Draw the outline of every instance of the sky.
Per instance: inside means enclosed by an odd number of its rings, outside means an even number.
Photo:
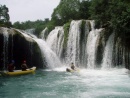
[[[9,8],[9,11],[10,21],[13,23],[17,21],[23,22],[29,20],[34,21],[39,19],[44,20],[46,18],[52,19],[51,18],[51,14],[53,13],[54,7],[55,9],[58,5],[60,1],[61,0],[0,0],[0,4],[3,5],[7,5],[5,6]]]

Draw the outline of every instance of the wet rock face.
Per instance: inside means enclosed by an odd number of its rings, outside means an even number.
[[[13,58],[15,61],[15,63],[16,69],[20,69],[21,67],[21,63],[22,65],[23,60],[26,60],[28,65],[28,67],[36,66],[40,68],[43,67],[43,64],[41,56],[40,50],[37,44],[33,39],[27,40],[28,39],[19,32],[14,29],[2,28],[0,28],[0,47],[1,45],[0,50],[0,65],[1,65],[0,69],[2,69],[4,65],[7,69],[8,62],[9,64]],[[7,31],[7,35],[3,34],[6,32],[4,31]]]

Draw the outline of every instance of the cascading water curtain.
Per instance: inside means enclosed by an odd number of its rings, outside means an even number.
[[[9,36],[6,28],[4,28],[3,31],[3,35],[4,39],[3,44],[4,45],[3,48],[3,70],[6,70],[7,69],[8,61],[8,40]]]
[[[95,29],[94,26],[95,28],[95,24],[94,20],[92,20],[90,21],[91,29],[91,30],[88,35],[87,40],[86,50],[87,60],[87,68],[92,68],[92,69],[96,67],[95,62],[95,58],[97,48],[96,50],[96,44],[98,44],[97,41],[100,36],[100,35],[99,31],[100,33],[102,29]]]
[[[58,67],[62,66],[62,65],[59,59],[56,54],[52,51],[45,41],[41,39],[34,39],[38,44],[41,50],[42,55],[43,59],[45,58],[47,65],[46,64],[47,68],[48,68],[52,69]]]
[[[114,35],[116,34],[112,33],[109,38],[106,44],[104,51],[102,64],[102,68],[111,68],[112,67],[113,53],[114,39]]]
[[[55,27],[55,29],[51,31],[46,40],[46,41],[52,50],[56,53],[59,58],[60,58],[63,50],[63,46],[64,36],[64,31],[63,27]]]
[[[69,35],[67,45],[67,50],[66,63],[69,64],[73,62],[76,66],[77,64],[80,60],[79,55],[80,57],[80,31],[81,33],[80,28],[82,21],[80,20],[78,21],[72,21],[70,25]]]

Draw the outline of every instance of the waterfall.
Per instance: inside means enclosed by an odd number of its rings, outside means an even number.
[[[46,61],[44,62],[48,65],[46,65],[47,68],[51,68],[60,67],[62,65],[58,57],[57,56],[51,49],[48,45],[43,39],[39,39],[34,35],[31,34],[27,35],[24,31],[17,30],[25,37],[26,40],[32,40],[36,41],[41,51],[41,53],[44,61],[45,58]]]
[[[77,66],[85,67],[90,68],[95,68],[101,66],[101,68],[111,68],[112,64],[116,66],[122,66],[122,65],[126,66],[126,63],[129,68],[129,58],[130,56],[128,47],[124,47],[123,43],[122,42],[122,38],[116,36],[116,38],[114,33],[109,36],[109,38],[105,38],[108,37],[104,32],[102,33],[103,28],[99,29],[95,29],[95,24],[94,20],[73,20],[70,25],[69,32],[65,32],[67,36],[65,36],[66,39],[64,43],[64,28],[61,26],[55,27],[54,31],[53,29],[49,34],[47,28],[45,28],[41,34],[40,38],[42,38],[43,39],[39,39],[35,36],[31,34],[24,31],[19,30],[15,29],[12,31],[8,29],[3,27],[1,31],[3,35],[3,42],[2,40],[3,46],[2,48],[3,64],[5,70],[8,62],[8,59],[12,59],[14,58],[14,54],[13,53],[15,49],[13,47],[17,37],[13,37],[15,34],[19,33],[18,35],[21,39],[25,38],[25,42],[27,41],[28,45],[29,45],[27,49],[31,52],[29,56],[32,56],[33,52],[33,50],[36,51],[33,48],[33,43],[31,42],[37,42],[38,45],[41,51],[41,56],[42,54],[43,59],[46,63],[47,68],[53,68],[62,66],[60,59],[66,62],[62,62],[63,63],[69,64],[72,62]],[[12,39],[10,43],[8,42],[9,38],[9,33],[11,36],[11,32],[13,34]],[[108,39],[106,43],[105,45],[105,39]],[[13,44],[11,45],[7,46],[9,45],[7,44]],[[115,41],[115,46],[114,43],[114,39]],[[19,32],[14,32],[17,31]],[[103,50],[104,47],[104,52]],[[31,57],[29,58],[32,59]]]
[[[48,34],[48,28],[46,27],[41,33],[39,37],[45,40]]]
[[[72,62],[77,66],[82,66],[90,68],[94,68],[96,67],[95,63],[97,46],[98,46],[100,37],[100,31],[101,33],[102,29],[95,29],[95,24],[94,20],[76,20],[78,21],[73,20],[70,25],[68,37],[67,46],[65,50],[64,49],[65,58],[65,62],[63,63],[69,64]],[[62,57],[63,51],[64,35],[64,31],[63,27],[59,26],[58,27],[54,27],[56,28],[50,32],[46,38],[46,41],[44,41],[45,34],[46,28],[42,33],[43,35],[39,36],[44,39],[34,39],[38,44],[41,50],[43,57],[43,59],[46,59],[47,66],[50,68],[52,68],[57,67],[61,65],[61,63],[59,59],[60,58]],[[25,34],[24,36],[26,36]]]
[[[45,65],[49,68],[51,68],[60,67],[62,65],[59,59],[56,54],[52,51],[45,41],[41,39],[34,39],[38,44],[41,50],[42,56],[44,60],[45,57],[46,61],[47,65]]]
[[[6,67],[7,63],[8,65],[8,41],[9,35],[7,29],[8,28],[3,28],[3,35],[4,39],[3,43],[4,41],[3,46],[4,44],[3,49],[3,68],[5,71]]]
[[[95,25],[94,20],[79,20],[77,21],[73,20],[70,25],[67,44],[66,50],[65,61],[66,64],[70,64],[72,62],[77,66],[84,66],[90,68],[94,68],[96,67],[95,62],[97,46],[100,38],[100,33],[102,29],[95,29]],[[45,57],[48,68],[52,68],[57,67],[61,65],[60,59],[63,52],[64,33],[64,31],[63,27],[58,26],[60,27],[55,27],[55,29],[51,31],[47,37],[46,36],[46,41],[39,39],[34,39],[38,44],[41,50],[43,56],[43,60]],[[44,32],[47,30],[45,29],[41,38],[45,36]],[[85,27],[80,27],[83,26]],[[26,36],[28,35],[23,35]]]
[[[95,59],[97,47],[96,47],[98,43],[97,42],[97,41],[100,37],[100,31],[101,33],[102,29],[96,29],[94,28],[95,26],[94,20],[89,20],[83,21],[81,20],[75,21],[73,20],[70,25],[69,33],[66,52],[66,62],[67,64],[72,62],[77,66],[84,66],[88,65],[88,68],[94,68],[95,66]],[[86,23],[83,25],[84,21]],[[83,26],[84,26],[85,27],[80,27]]]
[[[97,41],[100,36],[100,35],[99,31],[100,33],[102,29],[96,29],[94,28],[95,24],[93,19],[92,21],[90,21],[91,26],[91,30],[88,35],[86,48],[87,62],[87,67],[90,68],[95,68],[96,66],[95,67],[95,62],[96,48],[96,44],[98,44]]]
[[[106,45],[103,56],[102,68],[111,68],[112,66],[112,62],[113,58],[112,55],[113,51],[114,39],[114,33],[112,33],[109,38],[106,44]]]
[[[72,21],[70,25],[69,35],[68,38],[67,48],[67,52],[66,61],[67,59],[66,63],[71,63],[72,62],[76,65],[80,60],[79,55],[80,57],[80,28],[82,21],[80,20],[78,21]]]
[[[51,31],[46,40],[46,41],[49,46],[58,56],[58,57],[62,57],[61,56],[63,49],[64,33],[63,27],[55,27],[55,29]]]
[[[78,65],[86,67],[87,62],[87,58],[86,49],[87,37],[89,33],[91,28],[90,25],[90,20],[84,20],[86,21],[82,21],[82,28],[81,26],[82,30],[81,28],[80,39],[80,64],[78,64]],[[83,24],[84,22],[84,26]]]

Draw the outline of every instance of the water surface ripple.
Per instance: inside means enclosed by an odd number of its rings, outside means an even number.
[[[37,70],[35,74],[26,75],[22,76],[10,77],[0,77],[0,98],[130,98],[130,79],[128,71],[125,69],[120,69],[100,70],[90,70],[82,69],[80,72],[76,73],[68,73],[63,70],[59,69],[60,70],[56,69],[57,70]]]

